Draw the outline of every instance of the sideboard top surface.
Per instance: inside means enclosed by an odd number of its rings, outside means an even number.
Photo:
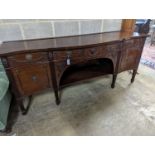
[[[95,45],[112,42],[117,42],[128,39],[132,38],[141,37],[145,37],[149,35],[143,34],[134,33],[120,32],[105,32],[107,33],[90,34],[86,35],[72,36],[63,37],[53,38],[34,39],[32,40],[23,40],[13,41],[3,42],[1,46],[0,47],[0,56],[8,55],[17,53],[22,52],[38,51],[40,50],[44,51],[45,50],[64,50],[70,48],[77,48]]]

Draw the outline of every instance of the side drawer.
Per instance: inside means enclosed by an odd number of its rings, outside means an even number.
[[[39,64],[35,65],[31,65],[22,67],[15,68],[11,70],[13,74],[17,87],[20,92],[20,94],[25,95],[31,95],[35,93],[39,92],[47,88],[50,88],[52,85],[51,79],[51,75],[50,68],[48,64]]]
[[[69,50],[57,51],[53,51],[53,59],[56,60],[63,60],[68,58],[68,57],[72,59],[73,60],[79,59],[83,59],[83,50],[81,49],[77,49],[75,50]]]
[[[47,63],[48,59],[47,52],[39,52],[35,53],[29,53],[19,54],[11,56],[10,56],[7,58],[8,60],[9,65],[12,67],[16,67],[29,64],[32,63],[30,64],[35,63],[39,63],[44,62],[46,61]]]

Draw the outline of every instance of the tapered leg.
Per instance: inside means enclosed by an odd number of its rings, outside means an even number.
[[[137,73],[137,69],[134,69],[132,74],[131,83],[133,83],[136,75]]]
[[[23,99],[21,98],[15,98],[15,101],[19,108],[19,112],[20,110],[23,115],[25,112],[25,108],[23,103]]]
[[[28,112],[32,102],[31,103],[32,99],[32,95],[31,97],[30,95],[27,107],[25,107],[23,103],[23,99],[17,99],[17,102],[21,111],[23,115],[26,115]]]
[[[24,116],[26,114],[26,110],[23,103],[23,100],[18,100],[18,104],[21,112]]]
[[[55,90],[54,91],[56,100],[56,104],[59,105],[60,103],[59,90],[57,89]]]
[[[112,85],[111,83],[111,88],[115,88],[115,84],[117,76],[117,74],[113,74]]]

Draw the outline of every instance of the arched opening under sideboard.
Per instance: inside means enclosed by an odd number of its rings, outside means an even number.
[[[111,59],[107,58],[101,58],[99,59],[89,60],[85,62],[82,62],[77,64],[71,65],[65,70],[60,79],[60,84],[59,82],[60,87],[63,87],[71,83],[72,83],[84,80],[89,79],[96,77],[101,76],[108,74],[113,74],[114,70],[114,68],[113,61]]]

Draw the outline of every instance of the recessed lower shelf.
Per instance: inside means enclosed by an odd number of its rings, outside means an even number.
[[[62,77],[60,82],[60,86],[63,87],[71,83],[72,83],[88,79],[96,77],[105,75],[106,74],[112,74],[113,72],[113,65],[111,61],[112,60],[106,59],[98,59],[94,60],[91,60],[84,63],[82,63],[70,66],[64,73]]]

